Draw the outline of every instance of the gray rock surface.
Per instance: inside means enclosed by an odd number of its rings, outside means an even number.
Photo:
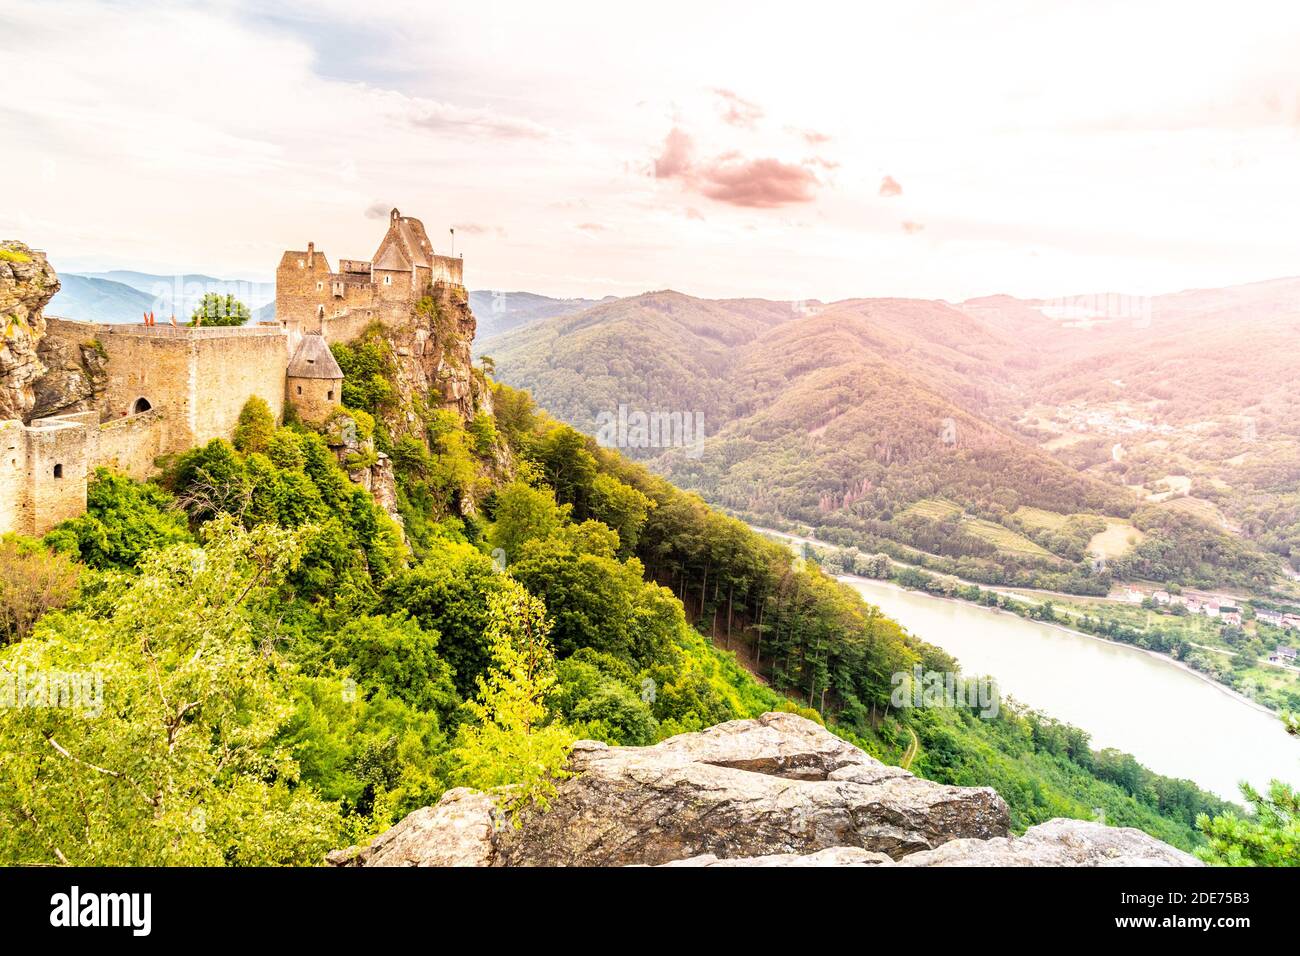
[[[417,810],[366,847],[332,852],[328,862],[341,866],[671,865],[676,866],[989,866],[1196,865],[1195,859],[1138,831],[1060,819],[1032,828],[1022,838],[1009,837],[1007,806],[992,789],[942,786],[876,760],[810,721],[792,714],[769,713],[757,719],[728,722],[698,733],[683,734],[651,747],[612,747],[588,741],[575,745],[569,768],[576,776],[561,782],[546,814],[528,813],[518,829],[498,814],[491,796],[462,788],[448,792],[436,806]]]
[[[34,404],[34,384],[46,371],[37,354],[38,346],[46,330],[42,310],[59,288],[59,281],[45,254],[31,249],[20,241],[0,241],[0,420],[13,419],[28,420]]]
[[[1060,866],[1079,867],[1150,866],[1202,866],[1201,861],[1134,828],[1111,828],[1095,822],[1058,818],[1028,829],[1023,836],[985,840],[954,840],[935,849],[911,855],[900,862],[905,866]]]

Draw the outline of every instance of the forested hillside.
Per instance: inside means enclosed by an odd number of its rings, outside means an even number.
[[[887,551],[898,558],[986,582],[1105,594],[1114,580],[1131,579],[1271,591],[1282,580],[1268,551],[1289,557],[1296,532],[1291,478],[1298,451],[1279,423],[1296,420],[1276,386],[1293,360],[1277,341],[1270,348],[1271,385],[1242,386],[1225,321],[1194,293],[1160,298],[1134,322],[1079,324],[1049,319],[1042,304],[998,296],[959,305],[917,300],[850,300],[829,304],[702,300],[662,291],[606,304],[493,339],[485,345],[502,380],[531,389],[558,417],[591,435],[620,408],[698,416],[704,423],[704,443],[626,442],[621,449],[733,513],[764,524],[807,528],[834,542]],[[1227,319],[1253,314],[1266,344],[1298,320],[1267,311],[1281,293],[1269,285],[1264,296],[1235,295]],[[1207,377],[1231,379],[1211,406],[1190,400]],[[1206,340],[1173,333],[1182,321],[1223,345],[1194,360]],[[1233,463],[1232,486],[1205,464],[1211,455]],[[1069,522],[1091,534],[1061,536],[1057,526]],[[1218,422],[1187,425],[1193,414],[1219,414]],[[1257,420],[1224,417],[1230,409],[1262,416]],[[1188,489],[1177,475],[1202,473]]]
[[[385,428],[384,341],[376,337],[363,355],[339,347],[341,361],[374,360],[374,378],[348,395],[356,403],[319,432],[294,421],[278,427],[262,403],[249,402],[232,443],[217,439],[170,462],[157,483],[142,484],[105,472],[96,477],[87,514],[56,528],[44,542],[12,540],[3,545],[7,571],[5,601],[30,613],[8,616],[0,664],[7,674],[80,675],[100,688],[81,708],[0,709],[0,774],[15,785],[0,792],[0,860],[26,863],[315,864],[329,848],[362,842],[456,784],[490,788],[511,783],[510,805],[542,807],[572,741],[581,737],[634,745],[779,708],[814,716],[884,759],[898,761],[915,740],[913,769],[940,781],[994,785],[1007,800],[1018,828],[1056,816],[1092,817],[1100,806],[1111,823],[1135,825],[1179,846],[1196,845],[1195,815],[1224,805],[1190,784],[1156,777],[1121,755],[1092,752],[1080,731],[1005,706],[994,721],[964,709],[897,710],[891,706],[892,675],[915,665],[942,671],[956,666],[831,579],[648,471],[537,411],[526,394],[498,385],[493,405],[465,421],[429,406],[408,408],[422,427],[397,439]],[[401,527],[345,471],[326,438],[350,421],[361,442],[344,464],[383,451],[396,463]]]

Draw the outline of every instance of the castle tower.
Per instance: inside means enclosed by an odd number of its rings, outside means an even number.
[[[286,375],[286,398],[305,422],[322,423],[341,405],[341,389],[344,375],[319,330],[304,334],[287,368]]]

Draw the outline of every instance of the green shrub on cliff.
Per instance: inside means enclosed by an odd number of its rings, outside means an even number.
[[[173,498],[156,485],[136,482],[120,474],[102,468],[97,470],[87,489],[87,509],[82,515],[61,524],[47,534],[45,541],[56,550],[73,556],[93,569],[132,570],[145,554],[156,549],[191,540],[184,513],[178,509]]]

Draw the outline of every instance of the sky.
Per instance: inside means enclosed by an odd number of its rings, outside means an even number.
[[[282,251],[314,241],[331,259],[370,257],[392,206],[423,220],[438,252],[464,253],[468,286],[594,297],[669,288],[700,296],[822,300],[887,295],[956,300],[993,293],[1052,296],[1108,291],[1142,295],[1300,274],[1300,4],[1249,0],[1065,4],[1015,0],[773,4],[661,0],[655,4],[324,0],[177,4],[0,0],[0,56],[7,82],[0,103],[0,237],[25,240],[65,272],[118,268],[270,279]]]

